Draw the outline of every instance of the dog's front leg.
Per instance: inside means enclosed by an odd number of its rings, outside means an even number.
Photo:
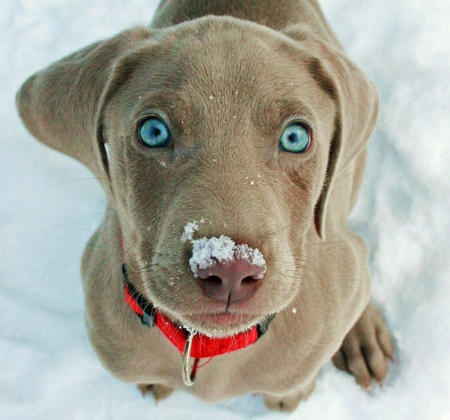
[[[393,347],[389,332],[381,316],[370,302],[359,319],[346,336],[340,348],[332,359],[336,367],[354,375],[356,382],[365,388],[370,391],[371,387],[371,378],[374,378],[381,385],[387,373],[387,358],[392,360],[393,352]]]

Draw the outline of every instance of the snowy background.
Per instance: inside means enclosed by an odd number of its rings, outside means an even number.
[[[450,419],[450,364],[449,175],[450,29],[448,0],[322,0],[323,9],[352,59],[362,67],[379,87],[382,101],[379,123],[369,148],[370,155],[364,187],[352,219],[353,226],[366,240],[370,248],[374,299],[380,306],[395,339],[396,357],[384,386],[369,395],[355,385],[352,378],[328,364],[321,372],[311,398],[290,415],[267,412],[260,397],[246,396],[214,405],[204,403],[181,391],[156,406],[151,397],[143,399],[134,386],[117,381],[100,364],[87,339],[83,318],[83,306],[79,262],[84,245],[101,220],[105,204],[104,195],[90,173],[78,163],[35,142],[20,123],[14,105],[15,92],[26,77],[57,59],[98,39],[110,36],[129,26],[148,23],[156,6],[156,0],[2,0],[0,11],[0,278],[0,419],[285,419]]]

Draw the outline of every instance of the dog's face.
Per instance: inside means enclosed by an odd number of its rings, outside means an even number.
[[[124,246],[124,259],[132,282],[156,307],[176,321],[210,335],[228,335],[242,330],[283,309],[304,290],[315,287],[314,277],[303,273],[315,273],[314,258],[320,239],[344,225],[351,205],[348,186],[353,184],[352,163],[361,152],[374,126],[377,112],[377,96],[374,87],[340,50],[317,39],[316,35],[301,26],[288,28],[281,33],[260,25],[233,18],[209,16],[164,29],[135,28],[72,54],[29,78],[18,93],[18,108],[27,128],[41,141],[83,162],[98,176],[118,217]],[[322,281],[320,295],[336,295],[339,285]],[[209,261],[205,266],[202,253],[196,248],[209,245]]]
[[[303,286],[303,269],[309,253],[305,246],[305,233],[314,226],[314,213],[325,178],[330,144],[334,131],[335,104],[311,73],[310,59],[285,37],[248,25],[211,20],[202,20],[164,31],[122,58],[117,65],[106,96],[101,122],[104,140],[107,144],[112,202],[119,215],[126,252],[126,259],[133,282],[139,284],[156,307],[181,323],[208,334],[226,335],[245,329],[287,306]],[[247,298],[228,301],[211,298],[194,275],[189,264],[196,238],[217,238],[222,235],[261,251],[267,269],[254,279],[257,284]],[[194,222],[197,228],[190,240],[182,239],[186,226]]]

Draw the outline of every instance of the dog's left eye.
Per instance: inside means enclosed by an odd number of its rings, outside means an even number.
[[[140,125],[138,129],[138,135],[141,142],[146,146],[155,148],[164,147],[168,146],[170,142],[171,138],[171,134],[169,129],[166,123],[160,119],[156,117],[152,117],[143,121]]]
[[[281,150],[292,153],[303,153],[308,150],[311,142],[311,138],[309,129],[304,125],[300,123],[293,123],[286,127],[281,136],[279,140],[279,146]]]

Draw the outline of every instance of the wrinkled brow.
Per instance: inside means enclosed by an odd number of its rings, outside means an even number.
[[[267,134],[282,130],[285,125],[290,121],[294,121],[296,120],[304,122],[313,127],[315,123],[314,115],[311,109],[305,103],[305,102],[298,98],[298,94],[279,99],[267,98],[261,98],[258,102],[256,110],[253,114],[254,122],[256,126],[260,126],[263,133]]]

